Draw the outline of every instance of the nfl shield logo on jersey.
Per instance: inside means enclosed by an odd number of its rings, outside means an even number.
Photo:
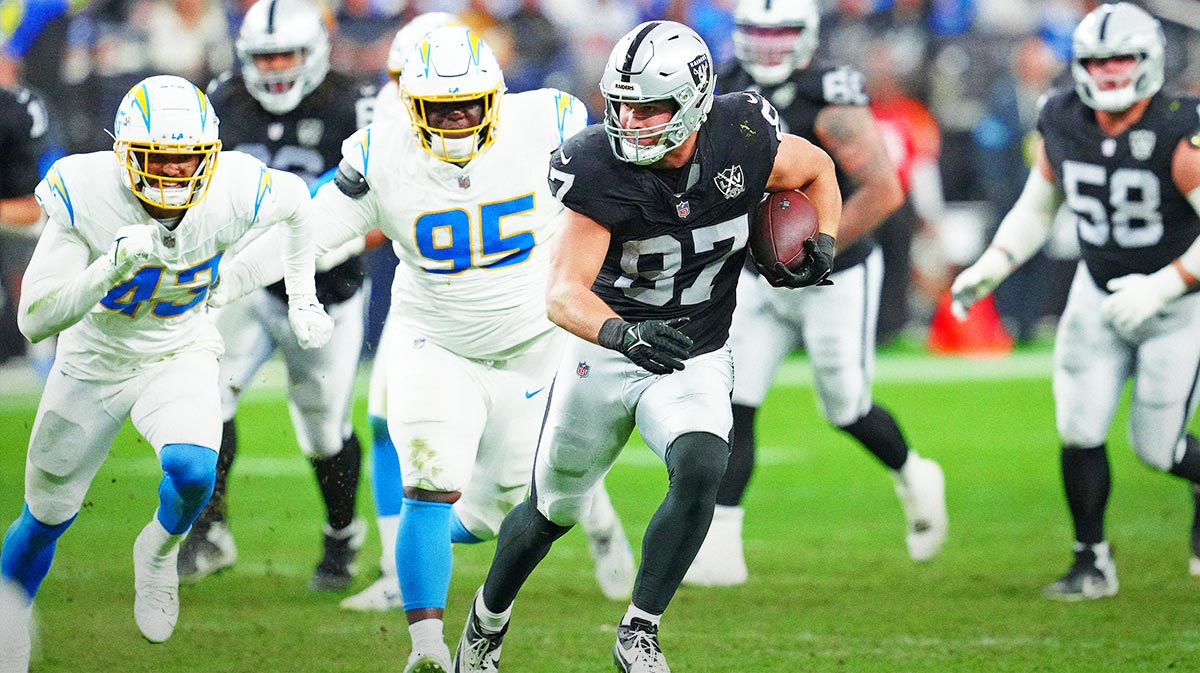
[[[1134,158],[1140,161],[1147,161],[1153,153],[1156,142],[1156,132],[1146,129],[1131,131],[1129,135],[1129,140],[1131,152]]]
[[[460,175],[457,179],[458,186],[462,189],[469,189],[471,185],[470,177],[467,175]]]
[[[715,183],[720,192],[724,195],[726,199],[731,199],[736,197],[743,193],[745,189],[744,176],[741,165],[736,165],[719,172],[714,178]]]
[[[282,138],[284,131],[284,125],[279,122],[272,122],[267,129],[267,133],[268,137],[271,141],[276,142]]]
[[[324,124],[323,120],[314,118],[300,120],[297,125],[297,139],[301,144],[310,147],[318,146],[322,138],[324,130]]]
[[[590,369],[590,365],[585,362],[579,362],[577,366],[576,372],[579,378],[585,378],[589,375]]]
[[[687,218],[690,213],[690,203],[687,201],[681,201],[676,206],[677,210],[677,214],[679,218],[683,219]]]

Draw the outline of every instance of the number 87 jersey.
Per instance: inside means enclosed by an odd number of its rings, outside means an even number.
[[[1082,257],[1096,285],[1102,288],[1113,278],[1133,273],[1150,274],[1165,266],[1185,251],[1200,234],[1200,218],[1176,185],[1172,170],[1173,158],[1181,140],[1200,145],[1200,98],[1166,91],[1156,92],[1142,117],[1128,129],[1114,137],[1107,137],[1097,124],[1093,110],[1085,105],[1073,88],[1049,96],[1040,112],[1038,126],[1055,180],[1076,219]]]
[[[491,359],[553,328],[545,313],[545,287],[550,252],[547,245],[556,234],[555,221],[562,208],[551,194],[545,178],[550,152],[586,124],[586,110],[578,99],[553,89],[504,95],[494,143],[462,166],[435,158],[421,147],[406,119],[378,121],[345,140],[338,180],[322,188],[314,199],[315,221],[333,225],[340,233],[317,233],[318,251],[328,249],[336,240],[377,227],[392,240],[399,262],[393,283],[391,319],[439,345],[467,358]]]

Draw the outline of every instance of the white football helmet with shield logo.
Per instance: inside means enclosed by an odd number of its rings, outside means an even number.
[[[1165,40],[1160,23],[1143,9],[1127,2],[1103,4],[1085,16],[1074,32],[1071,70],[1077,92],[1083,102],[1093,109],[1114,112],[1126,110],[1138,101],[1153,96],[1163,86]],[[1138,62],[1127,85],[1105,90],[1087,70],[1089,59],[1103,59],[1115,56],[1135,56]]]
[[[652,164],[680,145],[700,127],[712,105],[715,86],[715,77],[711,54],[705,42],[689,27],[672,21],[650,21],[637,26],[620,39],[612,50],[599,86],[607,103],[604,124],[614,155],[621,160],[641,165]],[[671,119],[664,124],[640,129],[625,129],[620,122],[621,103],[639,104],[662,100],[672,101],[677,108]],[[655,144],[641,145],[638,140],[657,136]]]
[[[417,42],[424,35],[438,28],[449,26],[462,25],[458,18],[453,14],[445,12],[426,12],[415,17],[396,33],[390,46],[386,62],[386,67],[391,78],[397,82],[402,71],[404,62],[410,52],[414,49]]]
[[[423,36],[405,60],[400,78],[400,95],[414,128],[420,146],[437,159],[459,163],[468,161],[486,149],[495,139],[501,98],[505,90],[503,75],[497,60],[492,51],[475,32],[464,26],[447,26],[430,32]],[[431,125],[428,112],[430,104],[451,103],[478,100],[482,106],[482,115],[478,124],[466,128],[442,129]]]
[[[177,76],[161,75],[147,78],[133,87],[122,100],[115,117],[113,149],[124,170],[127,185],[140,200],[150,205],[172,210],[182,210],[194,205],[204,198],[216,167],[221,144],[219,137],[219,120],[204,93],[189,81]],[[198,166],[191,176],[168,176],[149,172],[151,155],[161,160],[164,154],[179,158],[199,157]]]
[[[258,0],[246,13],[235,45],[247,91],[269,112],[276,115],[285,114],[296,108],[302,99],[318,87],[330,69],[330,42],[320,10],[307,0]],[[296,66],[285,70],[264,72],[255,63],[254,55],[296,53]]]

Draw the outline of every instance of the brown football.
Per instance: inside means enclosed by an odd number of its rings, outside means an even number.
[[[750,228],[749,241],[750,251],[760,268],[769,271],[779,261],[791,271],[797,271],[808,255],[804,246],[805,240],[817,238],[819,227],[817,211],[809,199],[801,192],[793,190],[768,194],[758,205]]]

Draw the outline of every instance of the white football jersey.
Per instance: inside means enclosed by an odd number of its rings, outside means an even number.
[[[270,170],[256,158],[237,152],[221,152],[205,199],[186,210],[182,220],[172,232],[149,216],[127,185],[124,170],[111,151],[69,156],[57,161],[34,191],[43,209],[54,222],[88,247],[90,263],[109,250],[117,230],[126,225],[156,224],[154,257],[126,280],[116,283],[84,318],[61,333],[57,351],[66,372],[88,378],[104,377],[117,370],[167,357],[183,349],[205,349],[219,356],[223,345],[207,312],[205,300],[225,252],[256,223],[273,223],[279,216]],[[297,206],[287,203],[282,209],[287,217]]]
[[[343,144],[343,159],[365,177],[370,190],[358,200],[348,199],[329,184],[313,200],[322,221],[351,221],[360,233],[377,225],[392,241],[399,261],[392,290],[392,316],[413,331],[462,356],[483,359],[503,357],[507,350],[553,328],[546,316],[545,291],[555,220],[563,208],[549,190],[547,179],[550,152],[586,125],[586,109],[577,98],[557,90],[545,89],[502,96],[495,143],[463,167],[434,158],[418,145],[406,115],[381,120],[350,137]]]

